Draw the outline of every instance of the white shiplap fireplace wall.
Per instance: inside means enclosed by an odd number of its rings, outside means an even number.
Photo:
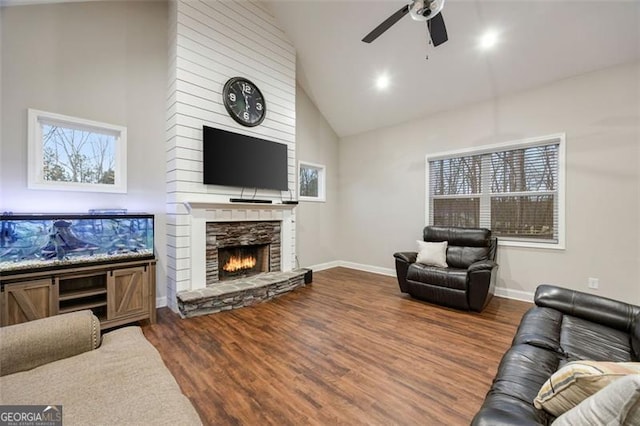
[[[176,292],[192,289],[194,277],[191,269],[202,261],[192,258],[192,224],[194,220],[187,207],[194,204],[224,206],[231,197],[240,197],[240,189],[202,184],[202,125],[210,126],[286,144],[289,158],[289,187],[295,197],[295,50],[265,5],[258,1],[216,1],[177,0],[171,2],[169,14],[169,74],[167,108],[167,270],[167,305],[176,310]],[[228,79],[237,76],[247,77],[261,89],[267,104],[267,116],[260,126],[250,128],[239,125],[228,116],[222,102],[222,88]],[[282,269],[291,269],[295,263],[295,216],[284,221],[287,249],[283,250]],[[256,197],[280,202],[282,196],[287,200],[291,194],[274,191],[258,191]],[[243,195],[253,197],[253,188]],[[229,204],[227,208],[233,210],[236,206]]]

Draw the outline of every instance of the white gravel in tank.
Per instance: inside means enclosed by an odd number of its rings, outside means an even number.
[[[29,269],[36,269],[54,266],[82,265],[83,263],[106,262],[112,260],[121,260],[129,258],[133,258],[146,257],[153,254],[153,251],[148,249],[141,249],[135,252],[108,254],[80,255],[61,260],[53,259],[46,260],[34,259],[0,262],[0,272],[5,272]]]

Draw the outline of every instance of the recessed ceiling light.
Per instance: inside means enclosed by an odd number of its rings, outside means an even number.
[[[493,30],[487,30],[481,37],[479,43],[479,47],[484,50],[488,50],[492,48],[497,44],[498,40],[498,35],[497,31]]]
[[[386,89],[387,88],[388,88],[390,82],[389,77],[387,74],[382,74],[377,77],[376,82],[376,88],[381,91]]]

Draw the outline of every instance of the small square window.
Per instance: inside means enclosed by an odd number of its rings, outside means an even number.
[[[39,189],[126,193],[126,127],[102,123],[51,113],[29,109],[29,165],[28,188]]]
[[[298,175],[299,181],[299,199],[302,201],[316,201],[325,202],[325,166],[301,161],[299,163],[299,171]]]

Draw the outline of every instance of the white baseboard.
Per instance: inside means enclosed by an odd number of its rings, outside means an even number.
[[[388,268],[386,268],[352,262],[345,261],[339,260],[308,266],[307,268],[311,269],[316,272],[333,268],[338,267],[343,267],[351,269],[374,273],[387,276],[395,276],[395,270]]]
[[[351,269],[374,273],[382,275],[395,277],[396,273],[394,269],[340,260],[314,265],[307,267],[315,271],[320,271],[337,267],[343,267]],[[495,296],[533,303],[534,299],[534,293],[518,290],[514,290],[502,287],[495,287]]]
[[[500,297],[522,301],[533,303],[534,301],[534,293],[518,290],[514,290],[502,287],[496,287],[494,295]]]
[[[156,308],[164,307],[167,306],[167,297],[160,297],[156,298]]]
[[[375,266],[345,261],[339,261],[341,267],[368,272],[374,273],[382,275],[395,277],[396,274],[394,269]]]
[[[333,268],[341,266],[339,261],[330,261],[332,262],[328,262],[314,265],[306,267],[309,269],[311,269],[315,272]]]

